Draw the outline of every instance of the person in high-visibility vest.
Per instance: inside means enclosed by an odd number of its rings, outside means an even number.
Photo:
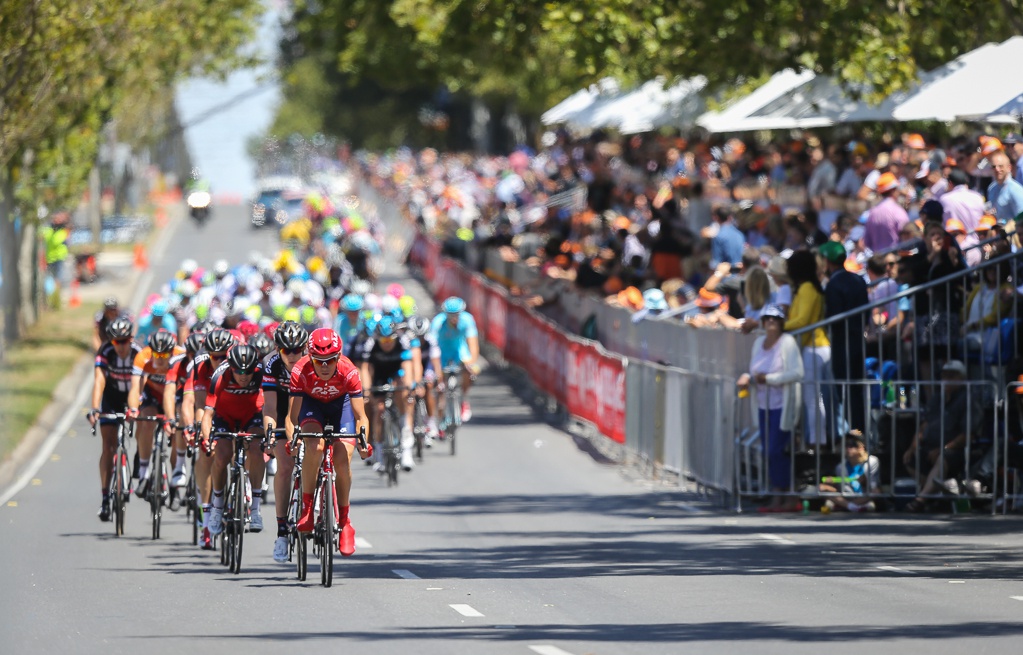
[[[69,216],[65,213],[57,213],[50,224],[40,229],[40,236],[44,243],[48,275],[52,277],[54,284],[54,290],[51,296],[51,305],[55,308],[60,308],[61,289],[65,274],[64,270],[65,262],[69,253],[67,242],[70,234],[70,230],[67,224]]]

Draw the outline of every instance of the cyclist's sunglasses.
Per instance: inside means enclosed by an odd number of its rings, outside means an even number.
[[[171,353],[167,352],[165,353],[153,353],[152,356],[155,359],[167,359],[170,357]]]
[[[235,375],[252,375],[255,369],[240,369],[232,367],[231,369]]]
[[[226,351],[222,352],[210,352],[209,355],[210,358],[218,361],[226,359],[227,353]]]
[[[311,358],[314,362],[323,366],[329,366],[335,364],[338,360],[338,356],[333,356],[333,357],[321,359],[319,358]]]
[[[282,354],[290,356],[298,356],[304,354],[304,348],[286,349],[281,348],[280,351]]]
[[[125,338],[113,339],[112,342],[116,345],[125,345],[130,344],[132,340],[129,336],[129,338]]]

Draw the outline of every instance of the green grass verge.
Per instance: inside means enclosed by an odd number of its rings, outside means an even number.
[[[68,374],[84,353],[91,351],[92,320],[99,307],[99,303],[84,303],[80,307],[73,309],[65,308],[58,312],[46,311],[38,323],[27,330],[23,339],[10,348],[0,366],[0,460],[6,459],[34,423],[45,406],[51,401],[54,390],[60,381]]]

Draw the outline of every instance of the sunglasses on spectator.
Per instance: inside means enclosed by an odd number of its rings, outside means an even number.
[[[285,355],[291,356],[295,356],[302,355],[305,349],[301,348],[297,348],[295,349],[280,349],[280,352]]]
[[[338,357],[334,356],[326,359],[312,358],[314,362],[323,366],[328,366],[332,365],[338,361]]]
[[[130,338],[122,338],[118,339],[113,339],[112,342],[116,345],[124,345],[128,344],[133,340]]]

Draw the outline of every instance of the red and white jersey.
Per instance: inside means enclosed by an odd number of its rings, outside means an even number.
[[[205,403],[206,409],[215,411],[216,415],[235,421],[246,421],[262,411],[264,402],[262,387],[262,367],[258,364],[248,384],[239,385],[228,362],[223,362],[212,375]]]
[[[342,398],[346,395],[352,398],[362,398],[363,392],[359,371],[348,357],[339,356],[335,373],[329,380],[323,380],[317,375],[314,369],[314,363],[307,354],[299,360],[292,370],[290,382],[290,392],[292,396],[304,396],[320,402],[329,402]]]

